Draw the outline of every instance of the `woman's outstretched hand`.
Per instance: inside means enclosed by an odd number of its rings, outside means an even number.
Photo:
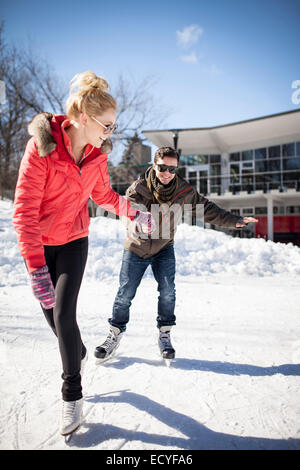
[[[156,227],[156,224],[151,212],[145,212],[137,211],[137,213],[134,219],[135,223],[136,221],[138,231],[142,232],[146,234],[151,234],[155,231]]]

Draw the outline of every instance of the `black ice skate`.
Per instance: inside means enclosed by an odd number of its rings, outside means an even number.
[[[175,351],[172,345],[170,337],[170,331],[171,327],[169,326],[164,326],[160,328],[158,343],[160,351],[160,353],[167,366],[170,366],[171,362],[175,357]]]
[[[97,347],[96,348],[94,354],[97,359],[97,363],[101,363],[106,361],[113,357],[116,351],[119,346],[121,338],[122,338],[122,334],[119,329],[119,328],[112,326],[111,325],[109,333],[106,339],[102,345]]]

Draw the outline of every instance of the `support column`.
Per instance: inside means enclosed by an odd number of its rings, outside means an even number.
[[[274,237],[273,236],[273,199],[271,195],[268,195],[267,202],[267,213],[268,231],[268,240],[269,240],[273,241]]]
[[[226,151],[221,154],[221,173],[222,177],[221,182],[221,193],[223,193],[229,190],[230,180],[230,172],[229,155]],[[225,177],[223,176],[226,175]]]

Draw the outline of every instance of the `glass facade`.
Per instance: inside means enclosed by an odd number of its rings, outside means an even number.
[[[231,153],[229,156],[230,168],[230,191],[246,191],[250,192],[260,190],[268,191],[272,189],[279,189],[283,191],[291,188],[300,189],[300,142],[289,142],[283,144]],[[251,167],[247,168],[246,164],[253,161],[253,170],[250,170]]]
[[[292,188],[300,190],[300,142],[289,142],[279,145],[244,150],[239,152],[234,152],[229,154],[229,169],[224,172],[227,174],[222,174],[221,161],[221,154],[214,154],[182,155],[180,158],[180,173],[190,180],[192,185],[199,190],[202,189],[204,193],[216,193],[221,194],[223,187],[234,193],[241,191],[253,192],[259,190],[267,192],[273,189],[278,189],[282,191]],[[192,168],[189,170],[191,166],[199,168]]]
[[[181,155],[180,158],[180,166],[186,165],[190,166],[192,165],[197,166],[195,165],[212,164],[221,164],[221,156],[220,154],[214,155],[204,155],[198,154],[200,155]]]

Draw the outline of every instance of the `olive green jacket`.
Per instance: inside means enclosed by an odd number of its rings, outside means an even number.
[[[132,230],[127,230],[127,234],[124,243],[124,248],[134,253],[141,258],[147,258],[156,254],[168,245],[173,244],[177,226],[182,220],[187,221],[186,217],[195,216],[207,223],[229,228],[236,228],[236,223],[242,221],[241,217],[233,214],[221,208],[201,195],[185,180],[178,175],[178,185],[172,200],[167,204],[159,205],[150,191],[147,186],[146,176],[149,170],[129,187],[126,192],[126,197],[134,207],[144,211],[148,211],[152,213],[156,223],[156,229],[152,235],[141,234],[138,238],[136,233]]]

